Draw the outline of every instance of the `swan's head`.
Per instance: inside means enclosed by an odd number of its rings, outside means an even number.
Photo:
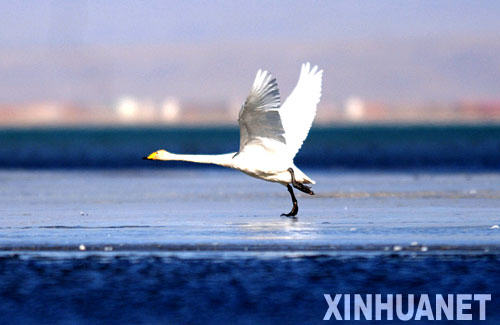
[[[161,149],[152,153],[148,156],[143,158],[143,159],[152,160],[168,160],[172,159],[173,154],[170,153],[165,150]]]

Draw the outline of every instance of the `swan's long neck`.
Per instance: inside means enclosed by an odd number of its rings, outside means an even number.
[[[179,154],[170,154],[168,159],[164,159],[165,160],[180,161],[184,161],[198,163],[209,164],[213,164],[222,166],[227,167],[233,167],[233,163],[232,158],[237,153],[227,153],[229,154],[205,155],[201,155]]]

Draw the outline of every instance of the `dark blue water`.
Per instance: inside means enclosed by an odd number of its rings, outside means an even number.
[[[338,126],[326,128],[313,128],[301,151],[296,158],[296,162],[299,166],[313,168],[398,169],[441,169],[500,170],[500,125],[470,126]],[[87,168],[166,167],[164,163],[144,162],[140,158],[155,150],[163,148],[176,153],[212,154],[237,151],[239,144],[239,129],[227,127],[197,128],[159,128],[82,128],[50,129],[8,129],[0,130],[0,167],[47,168]],[[169,163],[167,167],[195,167],[196,165],[181,163]]]
[[[320,255],[276,258],[190,258],[149,256],[90,256],[82,258],[56,258],[44,257],[22,258],[15,256],[0,257],[0,322],[27,324],[31,323],[138,324],[313,324],[320,323],[328,307],[322,294],[349,293],[382,293],[420,294],[477,293],[492,293],[492,300],[487,303],[485,324],[498,324],[500,320],[500,301],[495,293],[500,284],[500,261],[498,255],[454,256],[439,255],[425,256],[410,256],[394,255],[357,257]],[[470,311],[477,323],[478,308],[476,303]],[[352,323],[368,323],[365,321],[353,321]],[[377,321],[382,325],[388,321]]]

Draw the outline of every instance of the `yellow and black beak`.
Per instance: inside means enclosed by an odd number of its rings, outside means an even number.
[[[152,153],[148,156],[143,157],[143,160],[156,160],[156,158],[158,154],[158,152],[154,152]]]

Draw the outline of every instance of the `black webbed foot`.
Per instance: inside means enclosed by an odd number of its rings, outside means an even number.
[[[293,186],[294,187],[299,190],[305,193],[312,195],[314,195],[314,193],[311,188],[310,186],[307,186],[303,184],[296,181],[295,178],[294,172],[292,168],[288,168],[289,173],[290,171],[291,176],[292,182],[291,182]]]
[[[296,184],[292,184],[295,188],[305,193],[312,195],[314,195],[314,193],[311,188],[310,186],[307,186],[301,183],[294,183]]]

